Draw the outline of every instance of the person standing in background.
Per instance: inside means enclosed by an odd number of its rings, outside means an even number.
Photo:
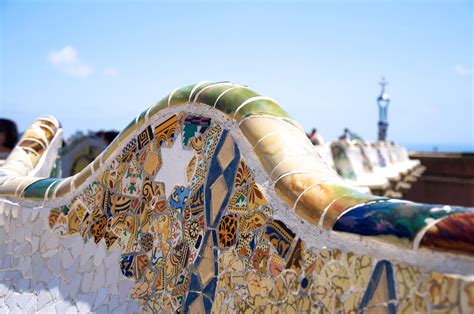
[[[313,145],[323,145],[324,143],[324,141],[322,137],[318,132],[317,134],[317,129],[315,128],[313,128],[310,134],[306,134]]]
[[[8,119],[0,118],[0,159],[6,159],[9,154],[15,146],[18,140],[18,133],[16,123]]]

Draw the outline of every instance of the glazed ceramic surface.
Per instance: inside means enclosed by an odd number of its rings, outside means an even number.
[[[362,194],[349,187],[317,154],[301,128],[275,101],[248,88],[230,83],[204,82],[175,90],[156,105],[139,114],[104,152],[75,176],[62,179],[28,175],[38,165],[36,161],[51,148],[51,140],[45,141],[43,150],[20,145],[29,168],[10,159],[9,167],[0,169],[0,296],[4,298],[0,306],[5,310],[78,312],[172,312],[361,312],[474,312],[474,306],[474,229],[474,211],[468,208],[419,204]]]

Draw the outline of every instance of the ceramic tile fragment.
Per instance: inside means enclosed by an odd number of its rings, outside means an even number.
[[[224,170],[227,168],[234,158],[234,143],[231,136],[226,136],[226,137],[217,156],[217,158],[220,164],[222,170]]]
[[[211,206],[211,215],[212,221],[214,221],[223,203],[228,190],[227,191],[227,186],[224,178],[221,174],[216,180],[211,187],[211,197],[212,201]]]

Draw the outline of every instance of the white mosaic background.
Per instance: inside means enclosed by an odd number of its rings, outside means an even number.
[[[129,297],[133,281],[125,279],[121,275],[118,262],[120,254],[118,250],[107,251],[103,241],[96,245],[93,240],[85,243],[79,235],[62,238],[51,232],[48,223],[49,208],[30,208],[10,203],[6,201],[0,201],[0,312],[21,313],[87,313],[91,312],[104,313],[108,312],[119,313],[139,312],[139,303]]]

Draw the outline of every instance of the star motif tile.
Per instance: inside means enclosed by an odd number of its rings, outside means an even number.
[[[165,193],[167,199],[172,192],[174,186],[178,185],[181,186],[186,186],[186,168],[191,160],[194,156],[194,150],[184,150],[182,147],[182,138],[180,133],[170,148],[163,146],[161,150],[162,158],[162,165],[155,177],[153,181],[166,182]]]

